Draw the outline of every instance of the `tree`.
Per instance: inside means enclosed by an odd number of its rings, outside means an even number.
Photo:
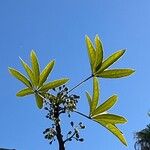
[[[134,146],[135,150],[149,150],[150,148],[150,125],[146,125],[148,126],[144,129],[138,132],[137,131],[135,135],[136,141]]]
[[[121,116],[109,113],[108,110],[116,103],[117,99],[117,95],[113,95],[107,99],[103,104],[99,104],[100,91],[99,93],[99,83],[98,78],[119,78],[129,76],[135,71],[131,69],[108,69],[111,65],[117,61],[125,52],[125,50],[120,50],[116,52],[104,60],[103,57],[103,46],[101,40],[97,34],[95,38],[95,43],[93,44],[88,36],[86,36],[86,42],[91,70],[91,75],[87,78],[69,90],[65,84],[70,80],[68,78],[64,78],[45,83],[49,74],[50,74],[54,66],[55,62],[53,59],[50,63],[46,66],[41,73],[39,67],[39,62],[35,52],[32,49],[30,56],[32,65],[30,68],[27,63],[20,58],[22,64],[24,68],[27,73],[28,77],[25,76],[15,69],[13,68],[9,68],[9,72],[16,78],[27,86],[16,94],[16,95],[20,97],[32,94],[35,96],[37,106],[39,109],[44,108],[47,112],[46,117],[52,121],[52,126],[46,129],[43,133],[45,138],[49,140],[50,144],[57,139],[59,146],[59,150],[65,150],[65,144],[70,141],[74,139],[77,141],[83,142],[84,138],[80,138],[79,130],[86,128],[81,121],[78,125],[74,125],[75,123],[71,120],[70,124],[72,128],[72,131],[68,131],[66,140],[65,140],[61,130],[61,121],[62,123],[61,116],[63,114],[67,114],[70,118],[72,113],[76,113],[93,121],[105,127],[111,132],[125,145],[128,145],[121,131],[117,128],[117,124],[123,124],[127,122],[125,118]],[[88,115],[82,113],[76,110],[78,101],[80,98],[80,96],[73,94],[73,90],[75,89],[85,82],[92,78],[93,80],[93,91],[92,96],[86,91],[86,96],[88,101],[90,110]]]

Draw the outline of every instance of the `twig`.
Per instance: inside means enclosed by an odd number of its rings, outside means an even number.
[[[76,111],[73,111],[76,113],[89,119],[91,119],[91,117],[84,114],[80,112]]]
[[[79,83],[71,89],[68,91],[68,93],[74,90],[75,89],[88,80],[94,76],[92,75],[90,76],[84,80]]]

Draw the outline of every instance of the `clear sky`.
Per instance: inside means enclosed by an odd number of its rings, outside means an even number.
[[[111,113],[116,113],[125,116],[128,120],[127,124],[119,126],[123,132],[128,142],[128,147],[123,146],[118,139],[101,126],[79,116],[73,115],[74,119],[80,123],[82,119],[87,129],[80,134],[86,139],[83,143],[72,142],[66,145],[67,150],[75,150],[79,149],[86,150],[90,149],[97,150],[134,150],[134,133],[142,129],[149,123],[150,119],[147,114],[150,109],[149,87],[150,79],[150,71],[149,67],[150,61],[150,0],[60,0],[0,0],[0,77],[1,88],[0,109],[0,147],[15,148],[18,150],[48,150],[50,149],[57,150],[56,142],[51,147],[43,137],[42,133],[44,129],[50,125],[50,122],[44,118],[46,112],[37,109],[33,96],[21,98],[15,96],[16,92],[24,86],[8,74],[8,66],[14,67],[23,72],[18,56],[20,56],[25,60],[29,61],[29,54],[32,49],[36,51],[42,68],[52,59],[56,59],[56,64],[52,74],[49,80],[65,77],[70,77],[69,87],[71,87],[86,77],[90,75],[90,69],[84,37],[85,38],[86,33],[92,40],[97,33],[102,39],[105,51],[105,57],[122,48],[126,48],[127,50],[123,58],[112,67],[130,67],[136,69],[136,73],[132,76],[128,78],[109,80],[104,79],[100,81],[101,89],[101,102],[105,100],[114,93],[119,95],[119,100],[116,106],[111,109]],[[92,83],[93,82],[89,81],[85,84],[73,92],[78,93],[81,97],[78,108],[79,111],[88,114],[88,104],[85,95],[86,90],[91,91]],[[63,122],[64,128],[67,128],[67,121]]]

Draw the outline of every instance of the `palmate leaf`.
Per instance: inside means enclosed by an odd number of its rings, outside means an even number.
[[[35,94],[36,102],[37,105],[40,110],[43,106],[43,98],[37,94]]]
[[[119,78],[128,76],[135,72],[134,70],[130,69],[110,69],[112,70],[108,70],[101,72],[101,73],[96,75],[97,77],[106,78]]]
[[[94,116],[104,112],[108,110],[116,103],[117,99],[117,95],[114,95],[112,96],[102,104],[95,109],[92,114],[92,116]]]
[[[38,86],[39,82],[39,78],[40,74],[39,66],[38,59],[35,52],[32,50],[30,56],[32,65],[32,69],[34,76],[35,81],[35,85]]]
[[[32,89],[28,88],[27,88],[20,90],[16,95],[16,96],[21,97],[32,94],[34,93]]]
[[[54,60],[49,63],[48,64],[41,73],[40,75],[39,86],[40,88],[43,84],[47,79],[47,78],[51,72],[54,66],[55,62]]]
[[[124,117],[112,114],[102,114],[98,115],[91,118],[99,122],[101,121],[113,124],[123,124],[127,122],[127,121]]]
[[[120,50],[116,52],[110,56],[105,60],[104,61],[101,66],[99,70],[95,73],[95,77],[96,76],[102,72],[114,63],[125,53],[125,50]]]
[[[9,67],[9,71],[12,75],[23,83],[28,87],[32,87],[30,81],[22,74],[18,71],[16,69],[12,68]]]
[[[70,80],[66,78],[62,78],[64,79],[55,80],[51,82],[45,84],[38,90],[43,91],[47,91],[54,88],[58,87],[64,84]]]
[[[98,104],[99,96],[99,86],[98,79],[95,77],[93,77],[93,94],[91,104],[91,113],[95,110]]]
[[[115,125],[101,121],[98,121],[94,120],[97,122],[101,125],[105,127],[106,128],[116,136],[126,147],[127,145],[127,143],[122,132],[118,129]]]
[[[28,88],[23,89],[19,91],[16,95],[22,97],[27,95],[34,94],[36,99],[37,106],[41,109],[43,106],[43,98],[37,93],[39,92],[41,93],[46,92],[50,89],[55,88],[62,85],[66,83],[69,79],[65,78],[64,78],[47,83],[44,84],[45,81],[47,80],[48,76],[51,72],[54,66],[55,61],[53,60],[46,66],[40,74],[40,70],[39,66],[38,59],[35,52],[32,50],[30,54],[31,61],[32,65],[32,70],[28,65],[28,64],[20,58],[22,64],[25,70],[26,71],[29,78],[29,79],[27,78],[22,74],[18,71],[13,68],[9,68],[9,72],[16,78],[26,85]]]
[[[86,91],[86,95],[88,102],[90,110],[90,113],[88,114],[91,114],[91,107],[92,99],[89,93],[87,92]]]
[[[26,63],[20,58],[22,64],[24,68],[27,73],[27,74],[31,81],[32,85],[34,85],[35,81],[36,83],[34,76],[34,75],[31,69],[27,64],[28,63]]]
[[[96,57],[94,64],[94,73],[99,70],[99,69],[101,66],[103,59],[103,48],[102,43],[98,35],[96,35],[95,40],[95,45],[96,49],[95,47],[96,51],[95,53],[96,53],[95,59]]]
[[[87,35],[86,37],[86,42],[88,53],[90,64],[92,72],[93,74],[94,67],[93,69],[94,65],[95,59],[96,54],[95,49],[89,37]]]

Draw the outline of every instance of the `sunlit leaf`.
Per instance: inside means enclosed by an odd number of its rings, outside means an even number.
[[[96,108],[98,103],[99,97],[99,86],[98,79],[95,77],[93,77],[93,93],[91,105],[91,112],[93,112]]]
[[[110,56],[105,60],[104,61],[101,66],[100,69],[95,73],[98,74],[99,74],[110,66],[120,58],[125,52],[125,50],[121,50],[116,52]]]
[[[90,115],[91,113],[91,105],[92,99],[89,93],[87,92],[86,91],[86,96],[88,101],[90,110]]]
[[[32,94],[34,93],[32,89],[28,88],[27,88],[20,90],[16,95],[16,96],[21,97]]]
[[[9,67],[9,71],[12,75],[23,83],[28,87],[31,87],[31,84],[29,80],[22,74],[18,71],[16,69],[12,68]]]
[[[40,110],[43,106],[43,98],[37,94],[35,94],[36,102],[37,105]]]
[[[118,129],[115,125],[101,121],[97,122],[106,128],[116,136],[126,147],[127,145],[127,143],[122,132]]]
[[[95,109],[95,111],[93,111],[92,116],[97,115],[104,112],[108,110],[116,103],[117,99],[117,95],[114,95],[112,96],[102,104]]]
[[[92,72],[93,72],[94,63],[96,54],[95,49],[89,37],[87,35],[86,38],[86,42],[88,53],[90,63]]]
[[[32,64],[32,68],[34,76],[35,82],[36,80],[35,84],[37,87],[39,83],[39,79],[40,73],[39,66],[38,59],[35,52],[32,50],[30,55]]]
[[[98,71],[101,66],[103,58],[103,48],[102,43],[98,35],[96,35],[95,40],[96,52],[96,56],[95,59],[96,57],[95,61],[94,66],[94,71]]]
[[[112,114],[102,114],[92,117],[93,119],[99,122],[100,121],[101,121],[113,124],[123,124],[127,122],[127,121],[124,117]]]
[[[34,86],[35,81],[36,82],[34,78],[34,75],[31,69],[27,64],[28,63],[26,63],[20,58],[22,64],[24,68],[27,73],[27,74],[31,81]]]
[[[48,76],[51,72],[53,68],[55,61],[54,60],[50,62],[44,69],[41,73],[40,75],[39,86],[39,87],[46,81]]]
[[[102,73],[96,75],[97,77],[108,78],[118,78],[125,77],[130,75],[134,72],[136,72],[134,70],[130,69],[110,69],[112,70],[107,70],[102,72]]]
[[[69,79],[65,78],[57,80],[56,80],[48,83],[44,85],[40,88],[40,91],[49,91],[47,90],[52,89],[60,86],[66,83],[66,81],[67,83]]]

